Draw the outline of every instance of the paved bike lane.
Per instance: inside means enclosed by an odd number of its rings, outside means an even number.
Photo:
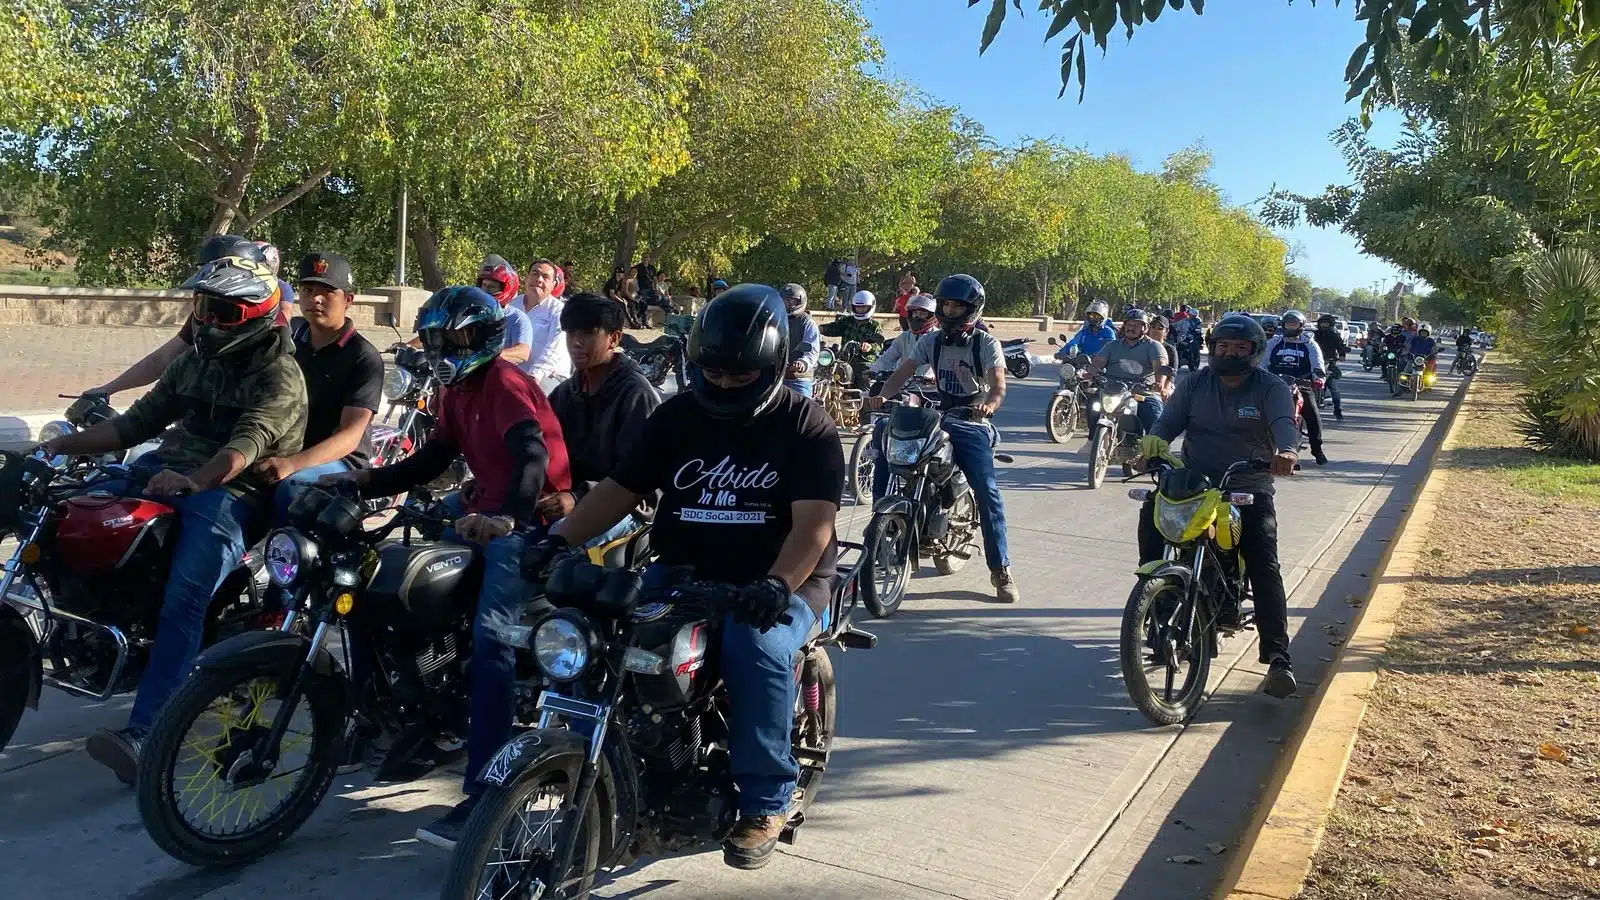
[[[940,579],[927,567],[895,619],[862,623],[881,637],[877,650],[838,655],[841,736],[821,796],[798,840],[761,873],[734,872],[713,852],[645,862],[603,885],[599,897],[960,897],[1180,898],[1204,896],[1219,875],[1286,735],[1305,706],[1301,698],[1277,702],[1255,692],[1261,675],[1248,633],[1227,642],[1213,669],[1213,697],[1190,727],[1151,728],[1124,695],[1117,662],[1117,632],[1134,565],[1134,504],[1115,481],[1094,492],[1084,487],[1082,441],[1056,446],[1043,435],[1042,418],[1055,370],[1045,367],[1014,387],[998,422],[1015,463],[1003,470],[1013,564],[1025,594],[1017,607],[994,604],[982,564]],[[366,775],[339,777],[316,816],[278,852],[249,867],[219,872],[196,871],[161,854],[143,832],[131,794],[81,753],[82,735],[126,716],[127,699],[90,705],[51,690],[0,761],[0,880],[9,896],[213,900],[265,896],[422,898],[435,896],[448,858],[414,842],[412,831],[456,799],[452,773],[409,784],[372,785]],[[1329,467],[1280,481],[1278,507],[1298,674],[1308,695],[1358,594],[1421,475],[1434,424],[1457,381],[1447,377],[1418,403],[1380,399],[1378,380],[1355,369],[1345,380],[1347,419],[1328,433]],[[863,513],[846,507],[841,533],[859,536]],[[1199,865],[1165,861],[1184,855]]]

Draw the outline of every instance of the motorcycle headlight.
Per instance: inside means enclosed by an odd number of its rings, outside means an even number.
[[[888,447],[888,462],[892,465],[908,466],[916,463],[920,457],[924,441],[920,438],[914,439],[890,439]]]
[[[310,566],[315,557],[314,545],[293,531],[281,530],[272,534],[266,545],[265,561],[270,581],[275,585],[290,586],[299,576],[302,571]]]
[[[1078,374],[1076,368],[1070,364],[1063,363],[1060,368],[1060,381],[1063,386],[1070,386],[1076,384],[1078,378]]]
[[[595,636],[587,623],[565,613],[559,613],[546,619],[535,629],[531,646],[537,666],[543,674],[555,681],[570,682],[582,675],[589,665]]]
[[[392,401],[397,400],[404,396],[409,390],[413,381],[413,375],[402,368],[395,367],[388,370],[384,377],[383,388],[384,397]]]
[[[1093,400],[1090,404],[1090,411],[1096,413],[1101,412],[1102,408],[1099,400]]]
[[[1159,495],[1155,508],[1155,522],[1158,530],[1170,543],[1181,544],[1193,539],[1190,526],[1200,511],[1205,498],[1205,494],[1183,501],[1171,501]]]
[[[38,442],[44,443],[75,431],[74,427],[68,422],[64,420],[51,420],[39,429]]]

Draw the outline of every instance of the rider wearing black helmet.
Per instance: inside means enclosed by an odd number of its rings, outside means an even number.
[[[836,426],[820,406],[782,385],[790,359],[789,311],[778,291],[761,284],[741,284],[718,296],[702,309],[690,333],[686,352],[690,390],[667,399],[648,420],[641,438],[616,471],[592,489],[530,559],[542,565],[569,546],[579,546],[623,519],[646,495],[662,492],[650,540],[660,563],[646,572],[646,580],[664,578],[666,567],[692,566],[697,578],[741,585],[739,610],[722,625],[722,666],[731,704],[729,754],[739,794],[740,818],[723,845],[726,863],[739,868],[759,868],[767,862],[784,827],[799,771],[791,754],[790,733],[795,695],[791,664],[811,628],[827,610],[836,563],[834,524],[843,488],[845,464]]]
[[[943,423],[949,435],[956,465],[963,471],[974,491],[991,579],[1001,602],[1013,603],[1020,600],[1020,591],[1009,568],[1004,506],[995,476],[993,452],[999,436],[987,419],[1000,407],[1006,392],[1004,359],[998,339],[976,326],[987,298],[982,284],[970,275],[958,274],[943,279],[934,293],[940,329],[919,339],[912,355],[904,359],[868,403],[873,408],[881,408],[884,398],[896,395],[920,366],[931,366],[935,373],[942,410],[968,407],[974,413],[971,421],[947,416]]]
[[[1331,313],[1323,313],[1318,317],[1314,338],[1321,351],[1328,369],[1327,389],[1332,399],[1335,419],[1339,421],[1343,420],[1341,395],[1337,386],[1341,374],[1336,364],[1345,358],[1350,349],[1337,325],[1336,319]]]
[[[779,291],[787,314],[787,327],[789,338],[788,364],[786,369],[785,382],[788,387],[808,397],[812,395],[814,384],[814,373],[821,349],[820,330],[809,313],[807,292],[803,286],[797,283],[788,283]]]
[[[1255,492],[1255,504],[1240,507],[1243,529],[1239,546],[1251,583],[1259,636],[1259,660],[1270,668],[1262,690],[1283,699],[1296,689],[1289,657],[1286,598],[1278,556],[1273,477],[1292,475],[1297,458],[1298,433],[1293,418],[1294,393],[1283,381],[1258,367],[1267,343],[1262,326],[1249,315],[1229,314],[1213,329],[1210,365],[1180,383],[1150,434],[1141,439],[1141,457],[1170,456],[1170,443],[1183,433],[1183,463],[1216,481],[1232,463],[1247,459],[1271,459],[1271,471],[1234,476],[1232,490]],[[1141,563],[1162,560],[1165,543],[1154,523],[1152,501],[1141,507],[1138,535]],[[1219,618],[1238,622],[1239,609],[1219,610]]]

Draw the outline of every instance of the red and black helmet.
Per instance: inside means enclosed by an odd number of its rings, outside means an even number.
[[[514,267],[501,256],[490,253],[482,262],[477,277],[477,285],[493,296],[503,308],[507,306],[520,292],[520,278]],[[484,280],[491,280],[499,284],[499,289],[483,285]]]

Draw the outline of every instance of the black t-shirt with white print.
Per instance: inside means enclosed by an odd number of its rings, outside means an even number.
[[[647,420],[642,436],[612,477],[626,489],[639,494],[661,493],[650,542],[663,564],[692,566],[698,578],[741,585],[767,576],[792,526],[792,502],[807,500],[841,502],[845,463],[836,425],[819,405],[787,388],[782,390],[773,407],[750,423],[734,424],[708,416],[689,392],[667,399]],[[797,592],[819,616],[827,606],[837,559],[837,544],[831,539],[811,576]]]

